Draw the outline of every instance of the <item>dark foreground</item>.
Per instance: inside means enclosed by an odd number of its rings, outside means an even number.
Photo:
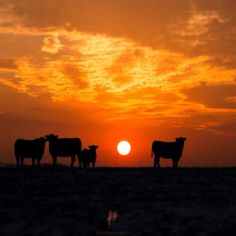
[[[46,167],[36,169],[27,168],[20,170],[13,168],[0,168],[0,235],[126,235],[192,235],[236,235],[236,169],[226,169],[222,168],[210,169],[184,168],[174,170],[170,169],[128,168],[101,168],[85,170],[63,168],[53,169]],[[107,220],[109,211],[114,212],[113,218],[114,222],[109,226]]]

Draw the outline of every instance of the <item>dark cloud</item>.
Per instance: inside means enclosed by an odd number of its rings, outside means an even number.
[[[236,98],[235,100],[236,94],[236,84],[231,84],[233,85],[217,85],[213,86],[207,85],[203,85],[186,90],[183,91],[185,95],[187,95],[188,100],[203,104],[209,107],[214,108],[231,108],[236,109]]]
[[[110,23],[114,26],[113,30],[124,28],[124,32],[127,28],[127,19],[130,19],[129,25],[137,26],[143,24],[149,24],[150,28],[155,24],[165,26],[167,23],[172,21],[174,17],[180,17],[183,12],[191,6],[191,1],[187,0],[171,0],[167,1],[157,0],[149,0],[145,1],[139,0],[135,1],[131,0],[112,0],[114,1],[106,0],[101,1],[99,0],[70,0],[66,1],[62,0],[53,1],[49,0],[43,0],[37,3],[33,0],[24,0],[20,1],[6,0],[4,2],[12,5],[12,8],[15,14],[22,17],[25,19],[25,23],[31,26],[43,27],[63,25],[69,22],[74,26],[82,29],[83,30],[100,30],[109,29],[105,26]],[[106,25],[102,25],[101,23],[106,23]]]
[[[3,58],[16,57],[14,58],[24,55],[33,55],[31,54],[37,55],[41,52],[41,48],[43,40],[43,36],[27,35],[2,34],[0,34],[1,58],[2,57]]]
[[[215,126],[215,130],[222,134],[226,135],[235,136],[236,136],[236,116],[234,121],[224,122],[220,125],[216,127]]]
[[[210,0],[146,0],[134,0],[70,0],[66,1],[62,0],[53,1],[43,0],[36,3],[34,0],[24,0],[18,1],[8,0],[0,1],[2,7],[9,8],[9,4],[11,4],[10,8],[14,15],[23,20],[25,26],[37,28],[60,27],[65,27],[82,31],[89,32],[105,33],[109,35],[129,37],[140,43],[157,48],[168,48],[172,50],[184,52],[191,55],[207,54],[218,58],[210,62],[228,67],[235,66],[235,58],[231,58],[236,54],[235,39],[236,41],[236,17],[235,13],[236,9],[236,2],[232,0],[218,0],[214,1]],[[206,26],[207,28],[203,34],[195,35],[186,35],[176,34],[176,29],[183,30],[191,18],[195,14],[201,14],[205,16],[214,14],[222,20],[212,19]],[[220,57],[223,56],[224,60]]]
[[[236,52],[236,17],[235,13],[236,9],[236,2],[233,0],[196,0],[192,2],[192,14],[198,14],[204,16],[215,14],[216,18],[211,20],[205,27],[205,32],[201,34],[197,35],[176,35],[172,42],[172,47],[178,49],[176,42],[179,43],[179,49],[189,54],[194,56],[199,55],[209,55],[211,58],[210,63],[217,66],[221,66],[227,68],[235,68],[236,64],[235,56]],[[187,23],[189,19],[185,18],[182,22],[182,27]],[[178,18],[177,21],[181,22]]]
[[[14,15],[23,20],[24,25],[31,27],[41,28],[56,27],[64,27],[69,24],[71,28],[75,28],[81,31],[103,33],[116,36],[125,36],[146,44],[154,46],[163,46],[163,38],[168,41],[171,39],[169,30],[169,26],[178,20],[183,19],[189,14],[188,11],[191,6],[191,1],[187,0],[171,0],[167,1],[157,0],[139,0],[135,1],[131,0],[74,0],[67,0],[69,1],[59,0],[55,1],[43,0],[37,3],[33,0],[27,0],[17,1],[9,0],[5,1],[5,7],[10,4]]]
[[[15,63],[15,60],[12,58],[0,58],[0,68],[5,69],[16,69],[17,67]]]
[[[89,84],[86,80],[86,76],[87,76],[85,72],[77,66],[75,66],[67,64],[67,65],[64,66],[62,72],[77,86],[79,87],[77,88],[84,89],[89,88]]]

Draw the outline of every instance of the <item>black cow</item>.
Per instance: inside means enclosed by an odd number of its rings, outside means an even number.
[[[89,168],[90,163],[92,164],[93,168],[95,167],[96,159],[96,149],[99,147],[96,145],[91,145],[90,144],[89,149],[84,149],[81,154],[82,164],[83,162],[83,167],[87,167]]]
[[[49,142],[49,150],[51,157],[52,155],[53,162],[53,166],[56,166],[57,164],[57,157],[71,157],[71,165],[69,166],[73,167],[76,157],[77,156],[79,164],[79,167],[81,167],[81,158],[80,160],[81,148],[82,144],[80,138],[58,138],[58,135],[51,134],[45,136],[46,138]]]
[[[180,159],[182,155],[184,147],[184,143],[186,139],[187,138],[179,137],[180,138],[176,138],[176,142],[169,142],[157,141],[153,141],[152,146],[152,150],[151,155],[153,158],[153,152],[155,156],[154,159],[154,168],[159,167],[160,167],[160,157],[167,159],[172,159],[173,163],[173,168],[177,168],[178,166],[178,162]]]
[[[37,160],[37,164],[39,167],[40,163],[41,158],[42,159],[44,152],[46,140],[45,138],[41,137],[42,138],[37,138],[33,140],[29,140],[19,139],[16,140],[14,145],[14,149],[16,160],[16,164],[18,168],[19,166],[20,162],[22,167],[23,166],[24,160],[24,158],[31,158],[32,160],[32,166],[35,166],[35,160]]]

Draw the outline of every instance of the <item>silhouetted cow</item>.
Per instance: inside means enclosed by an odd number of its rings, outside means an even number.
[[[42,138],[37,138],[33,140],[29,140],[19,139],[16,140],[14,145],[14,149],[16,160],[16,164],[18,168],[21,161],[21,166],[23,166],[24,160],[24,158],[31,158],[32,160],[32,166],[36,165],[35,164],[35,160],[37,160],[37,164],[39,167],[40,163],[41,158],[42,159],[44,152],[46,140],[45,138],[41,137]]]
[[[57,164],[57,157],[71,157],[71,165],[69,166],[73,167],[76,157],[77,156],[79,164],[79,167],[81,167],[81,161],[80,157],[81,151],[81,146],[82,144],[80,139],[78,138],[58,138],[58,136],[53,134],[51,134],[45,136],[49,142],[49,150],[51,157],[52,155],[53,162],[53,166],[56,166]]]
[[[154,159],[154,169],[157,165],[157,167],[160,167],[160,157],[167,159],[172,159],[173,163],[173,168],[177,168],[178,166],[178,162],[182,155],[184,147],[184,143],[186,139],[187,138],[178,137],[180,138],[176,138],[176,142],[169,142],[157,141],[153,141],[152,146],[152,150],[151,155],[153,158],[153,152],[155,156]]]
[[[83,163],[83,167],[88,167],[89,169],[89,165],[91,162],[94,169],[96,162],[96,149],[99,147],[96,145],[91,145],[90,144],[89,149],[84,149],[81,154],[81,159]]]

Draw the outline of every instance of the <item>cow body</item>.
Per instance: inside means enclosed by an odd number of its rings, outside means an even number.
[[[81,140],[78,138],[58,138],[58,136],[56,135],[51,134],[45,136],[49,142],[49,152],[52,157],[53,161],[53,166],[56,166],[57,164],[57,157],[71,157],[71,165],[69,166],[73,167],[76,157],[78,158],[79,165],[81,168],[81,162],[80,158],[81,150]]]
[[[180,138],[176,138],[176,141],[174,142],[169,142],[157,141],[153,141],[152,146],[152,157],[154,152],[154,168],[156,167],[160,167],[160,157],[167,159],[172,159],[173,164],[173,168],[177,168],[178,166],[178,162],[182,155],[184,147],[184,143],[186,139],[181,137]]]
[[[84,149],[81,154],[81,158],[83,165],[83,167],[87,168],[88,166],[88,169],[91,162],[92,165],[94,169],[96,163],[96,159],[97,155],[96,154],[96,149],[99,147],[96,145],[92,145],[88,147],[90,148],[88,149]]]
[[[14,145],[14,149],[16,160],[16,164],[18,168],[21,163],[21,166],[23,166],[24,160],[24,158],[31,158],[32,160],[32,166],[36,165],[35,164],[36,159],[38,167],[40,165],[40,161],[42,158],[44,153],[46,140],[46,139],[42,137],[40,138],[39,138],[32,140],[17,139]]]

